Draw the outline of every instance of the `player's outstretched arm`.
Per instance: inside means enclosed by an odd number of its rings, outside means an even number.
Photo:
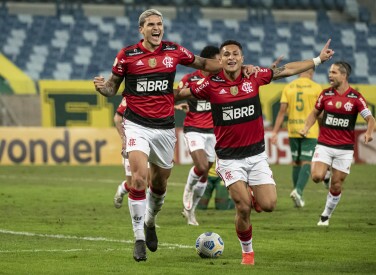
[[[320,115],[321,111],[320,111],[315,108],[314,108],[312,112],[309,115],[306,120],[305,125],[303,129],[299,131],[299,133],[302,137],[306,137],[307,133],[308,135],[309,130],[314,124]]]
[[[331,59],[334,54],[333,50],[329,48],[331,40],[332,39],[329,39],[321,51],[319,56],[310,60],[299,61],[293,62],[288,63],[283,66],[276,68],[272,68],[273,72],[273,80],[275,80],[287,77],[298,74],[305,71],[315,67],[322,63],[323,63],[328,60]]]
[[[182,103],[174,105],[174,109],[176,110],[180,110],[185,112],[185,113],[189,112],[189,106],[188,104],[184,102],[185,103]]]
[[[222,70],[222,66],[218,60],[216,59],[209,59],[205,58],[195,55],[195,59],[194,62],[189,65],[188,66],[196,69],[206,71],[212,73],[210,74],[215,74],[220,72]]]
[[[94,77],[94,84],[96,91],[106,97],[110,97],[115,96],[120,86],[123,79],[122,77],[117,76],[113,74],[111,74],[109,79],[106,82],[104,76],[98,76]]]
[[[174,94],[175,102],[182,100],[187,99],[192,97],[192,95],[191,91],[189,87],[181,89],[174,89]]]
[[[272,133],[271,142],[273,144],[277,144],[277,138],[278,132],[284,120],[285,115],[287,112],[288,104],[286,103],[282,103],[281,102],[280,107],[275,123]]]

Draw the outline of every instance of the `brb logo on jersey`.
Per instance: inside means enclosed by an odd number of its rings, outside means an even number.
[[[223,108],[223,119],[224,121],[235,120],[240,118],[252,116],[255,112],[254,107],[254,105],[248,105],[250,106],[245,106],[237,108],[233,108],[233,106]]]
[[[169,80],[152,80],[148,81],[147,79],[138,79],[137,82],[137,89],[136,87],[137,92],[147,92],[160,91],[164,91],[168,89]]]
[[[328,114],[328,115],[325,122],[326,125],[336,126],[343,127],[348,127],[349,123],[349,119],[347,119],[337,118],[332,115]]]
[[[197,108],[196,108],[198,112],[203,111],[209,111],[211,110],[211,106],[210,102],[200,100],[198,101],[197,102]]]

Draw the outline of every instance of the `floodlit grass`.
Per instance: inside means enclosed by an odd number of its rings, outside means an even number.
[[[320,184],[308,183],[304,196],[307,205],[302,209],[294,209],[289,195],[291,188],[291,166],[272,166],[277,183],[278,197],[277,210],[272,213],[252,213],[253,233],[253,244],[255,252],[256,266],[241,266],[241,248],[234,229],[234,211],[215,211],[212,204],[209,210],[197,211],[198,227],[187,226],[181,215],[183,186],[190,166],[176,166],[170,179],[166,201],[157,221],[160,244],[157,253],[148,252],[148,261],[136,263],[133,259],[133,236],[127,203],[120,209],[114,209],[112,202],[115,189],[123,177],[122,167],[48,166],[33,167],[5,166],[0,167],[0,274],[172,274],[278,274],[376,274],[376,268],[376,167],[368,165],[355,165],[345,183],[342,198],[330,221],[330,228],[318,228],[316,224],[324,206],[327,190]],[[225,243],[225,249],[222,257],[215,260],[201,259],[195,252],[194,246],[196,238],[205,231],[213,231],[221,235]]]

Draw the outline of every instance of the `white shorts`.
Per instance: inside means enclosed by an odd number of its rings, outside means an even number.
[[[170,169],[173,167],[174,151],[176,140],[175,129],[157,129],[145,127],[134,123],[128,120],[127,119],[124,123],[125,132],[126,136],[126,152],[138,151],[142,151],[148,156],[149,162],[153,163],[158,166],[165,169]]]
[[[216,154],[215,153],[215,149],[216,139],[214,134],[205,133],[193,132],[188,132],[184,134],[184,141],[190,152],[193,152],[201,149],[205,151],[206,153],[207,158],[209,162],[214,162]]]
[[[218,174],[222,179],[227,187],[234,183],[238,181],[243,181],[247,183],[251,186],[255,185],[268,184],[275,184],[272,172],[267,161],[268,158],[265,152],[254,156],[241,159],[217,159],[217,166],[216,170]]]
[[[321,162],[327,164],[337,170],[341,171],[345,173],[350,174],[350,169],[353,159],[354,150],[346,150],[333,148],[318,144],[319,145],[316,145],[314,154],[312,160],[312,162]]]

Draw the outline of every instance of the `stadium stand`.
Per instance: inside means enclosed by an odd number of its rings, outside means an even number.
[[[136,1],[131,0],[115,1],[51,1],[39,0],[37,10],[30,9],[34,1],[2,1],[0,11],[0,51],[34,80],[45,79],[91,79],[98,74],[107,75],[118,50],[124,46],[137,42],[139,37],[137,22],[140,12],[149,7],[155,7],[161,10],[165,16],[165,39],[175,41],[198,54],[204,45],[211,44],[218,45],[226,39],[236,39],[243,43],[246,62],[268,67],[274,59],[281,55],[288,61],[310,58],[316,55],[328,38],[332,38],[332,46],[336,51],[336,59],[345,59],[353,65],[354,71],[351,83],[376,83],[376,24],[370,9],[354,0],[202,0],[187,1],[177,0],[142,1],[143,5],[136,5]],[[323,83],[327,82],[327,68],[320,66],[314,80]],[[189,72],[189,68],[179,67],[176,79]]]

